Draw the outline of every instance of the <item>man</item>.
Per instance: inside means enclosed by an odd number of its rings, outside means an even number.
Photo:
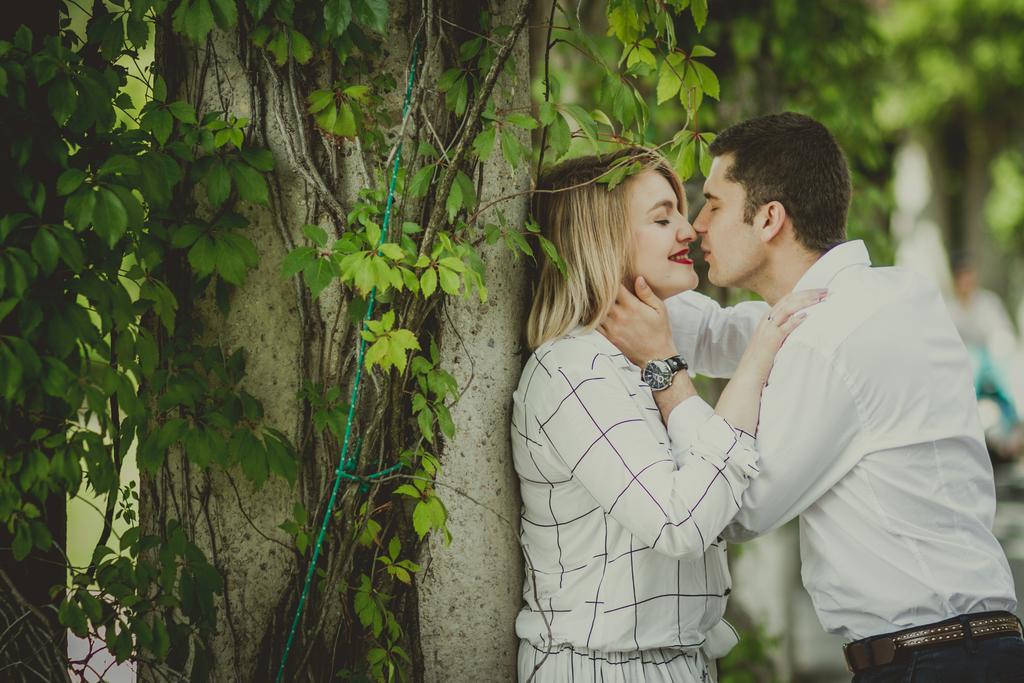
[[[714,285],[750,288],[771,306],[792,289],[829,288],[828,299],[812,308],[781,349],[763,393],[757,438],[762,474],[742,496],[742,506],[727,536],[737,541],[768,532],[799,515],[803,579],[823,627],[850,640],[843,652],[857,683],[908,680],[931,682],[1024,681],[1024,650],[1012,579],[1004,553],[991,532],[995,504],[992,474],[978,418],[968,358],[937,289],[901,268],[872,268],[863,242],[844,242],[851,187],[845,157],[829,131],[810,117],[789,113],[752,119],[723,131],[710,147],[714,160],[703,191],[707,200],[695,222]],[[662,304],[640,280],[635,298],[624,289],[601,329],[638,366],[680,352],[697,372],[719,376],[729,373],[766,305],[751,303],[723,310],[708,298],[688,293]]]

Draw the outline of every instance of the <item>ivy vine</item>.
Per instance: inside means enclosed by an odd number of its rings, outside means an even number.
[[[531,3],[475,8],[469,26],[459,26],[432,2],[408,7],[435,72],[419,82],[411,119],[397,131],[387,96],[403,76],[379,70],[394,8],[384,0],[95,0],[88,8],[64,4],[60,30],[44,37],[21,27],[12,42],[0,42],[0,95],[5,177],[12,178],[18,204],[0,218],[0,521],[11,534],[14,558],[55,551],[44,511],[48,500],[75,496],[85,485],[104,500],[102,534],[87,567],[70,566],[58,620],[78,636],[102,638],[119,662],[133,658],[173,679],[209,680],[226,576],[181,513],[139,522],[139,498],[159,491],[122,482],[122,465],[133,447],[145,482],[166,478],[182,461],[199,482],[222,476],[258,490],[274,477],[295,492],[280,530],[291,540],[297,578],[304,574],[329,482],[316,481],[316,496],[301,498],[296,486],[310,448],[339,454],[353,354],[340,350],[329,372],[306,377],[298,401],[309,414],[312,434],[296,434],[267,420],[260,400],[245,389],[247,350],[209,341],[207,301],[229,317],[234,297],[260,262],[247,215],[273,209],[275,174],[283,160],[299,171],[324,207],[325,225],[302,225],[303,242],[290,249],[279,266],[282,280],[300,276],[310,300],[338,292],[354,339],[366,340],[365,368],[376,384],[357,417],[360,448],[339,470],[361,484],[347,487],[336,512],[329,550],[337,560],[318,579],[327,582],[289,675],[311,675],[310,654],[332,612],[349,650],[332,658],[332,672],[352,679],[405,680],[415,666],[405,604],[418,571],[418,546],[430,533],[451,540],[440,483],[444,444],[457,436],[450,409],[461,389],[441,359],[438,314],[450,297],[489,298],[483,248],[502,243],[517,257],[560,259],[533,221],[513,225],[500,210],[516,193],[481,203],[481,166],[499,155],[509,169],[538,168],[572,154],[646,140],[651,105],[678,100],[686,117],[663,150],[685,179],[709,165],[709,134],[697,125],[702,99],[720,95],[709,47],[678,45],[678,22],[692,20],[699,32],[707,19],[707,0],[608,0],[605,18],[622,53],[610,61],[570,9],[553,2],[543,54],[543,94],[528,111],[502,109],[493,95],[513,69],[512,48],[523,36]],[[288,93],[306,127],[276,161],[258,125],[196,98],[181,100],[181,75],[139,64],[158,36],[187,50],[209,45],[218,32],[238,35],[272,88]],[[368,163],[368,185],[346,206],[307,149],[313,134],[334,146],[355,145]],[[549,62],[560,49],[585,58],[594,67],[598,108],[589,110],[562,97],[562,82]],[[387,170],[396,135],[411,137],[412,160],[401,169],[392,233],[381,243]],[[359,327],[373,290],[381,304],[379,317]],[[297,584],[286,591],[281,605],[293,606]],[[272,642],[269,656],[279,656],[284,642]]]

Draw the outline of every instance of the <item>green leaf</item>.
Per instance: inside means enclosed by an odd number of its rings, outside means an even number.
[[[48,90],[47,98],[50,111],[58,125],[63,125],[74,112],[78,99],[78,95],[74,85],[70,78],[63,74],[54,79]]]
[[[511,124],[528,130],[535,130],[538,126],[538,121],[529,115],[524,113],[513,113],[506,116],[506,121]]]
[[[292,250],[285,258],[282,263],[282,272],[284,277],[289,278],[302,270],[306,267],[316,258],[314,247],[303,246]]]
[[[702,138],[699,142],[699,164],[702,174],[706,177],[709,175],[713,158],[708,149],[708,145]]]
[[[107,159],[98,170],[97,175],[101,177],[105,176],[120,175],[138,175],[140,168],[137,159],[121,154],[115,154]]]
[[[389,242],[380,245],[380,252],[388,258],[394,261],[401,261],[405,256],[404,250],[397,244]]]
[[[140,122],[140,127],[144,130],[151,132],[161,146],[166,143],[172,131],[173,125],[173,117],[168,110],[161,108],[152,108],[145,114]]]
[[[9,299],[5,301],[0,301],[0,322],[19,304],[19,300],[15,299]]]
[[[309,264],[303,269],[303,273],[306,284],[310,289],[314,300],[326,288],[337,275],[334,263],[329,257],[321,257]]]
[[[274,166],[274,158],[271,150],[260,148],[247,147],[241,150],[241,156],[247,163],[258,171],[263,172],[269,172],[273,170]]]
[[[32,550],[33,544],[31,530],[27,522],[19,520],[17,524],[17,528],[12,545],[14,559],[18,561],[24,560]]]
[[[431,164],[420,169],[409,183],[407,192],[414,197],[421,197],[425,196],[433,180],[435,165]]]
[[[201,278],[211,274],[214,270],[216,266],[216,244],[210,235],[201,235],[192,246],[188,253],[188,261],[197,276]]]
[[[235,432],[235,436],[239,436],[245,447],[240,448],[238,453],[242,470],[246,477],[258,487],[263,485],[269,477],[269,467],[266,455],[266,450],[247,428]],[[235,440],[233,436],[232,441],[232,446]]]
[[[451,295],[458,294],[460,287],[460,279],[458,273],[442,266],[438,268],[441,289],[446,293]]]
[[[237,13],[236,0],[211,0],[211,8],[214,19],[218,27],[223,30],[228,30],[234,27],[237,22]]]
[[[412,518],[414,530],[418,537],[421,541],[431,529],[431,515],[428,506],[428,502],[425,500],[418,503],[414,508]]]
[[[243,244],[251,248],[251,243],[240,235],[220,234],[214,241],[216,273],[225,281],[235,285],[241,285],[245,279],[247,268]]]
[[[210,0],[183,0],[173,16],[173,28],[178,32],[183,34],[197,44],[202,42],[213,28],[214,24],[214,16],[210,4]]]
[[[301,64],[306,64],[312,59],[313,53],[312,47],[308,39],[301,33],[293,29],[290,33],[291,41],[291,48],[292,54],[296,61]]]
[[[307,224],[302,227],[303,233],[308,239],[321,248],[326,248],[329,237],[327,231],[319,225]]]
[[[72,168],[65,171],[58,177],[57,184],[57,192],[58,196],[66,196],[78,189],[86,178],[85,172],[79,169]]]
[[[657,86],[657,102],[659,105],[676,96],[680,89],[682,84],[682,76],[683,72],[682,57],[677,53],[672,53],[663,62],[659,75]]]
[[[551,152],[550,162],[555,162],[559,160],[568,152],[571,141],[571,131],[564,117],[558,116],[548,128],[547,142]]]
[[[388,16],[388,4],[387,0],[352,0],[352,7],[354,16],[357,22],[364,26],[382,34],[386,32]]]
[[[383,370],[387,370],[391,366],[390,355],[390,343],[386,336],[380,338],[370,346],[365,355],[365,366],[367,370],[372,369],[373,366],[379,364]]]
[[[720,89],[719,80],[713,71],[707,66],[701,62],[691,61],[692,66],[695,71],[700,83],[702,90],[709,96],[717,100],[719,99]]]
[[[567,114],[572,117],[591,143],[595,152],[597,152],[597,127],[592,115],[582,107],[575,104],[570,104],[566,106],[563,116]]]
[[[676,171],[684,181],[692,177],[694,173],[696,165],[696,144],[693,138],[689,137],[681,147],[676,158],[675,169]]]
[[[232,161],[229,166],[231,176],[242,199],[259,204],[266,204],[268,200],[268,189],[266,181],[261,173],[249,165],[236,161]]]
[[[341,36],[347,29],[352,19],[352,8],[349,0],[326,0],[324,7],[324,13],[325,27],[330,35],[337,37]]]
[[[168,111],[177,119],[183,123],[195,125],[198,123],[195,111],[191,104],[183,100],[179,100],[168,104]]]
[[[112,248],[123,235],[127,229],[128,217],[125,207],[120,198],[113,192],[105,188],[100,188],[96,193],[96,204],[93,213],[93,221],[97,233],[104,238],[108,246]]]
[[[52,272],[56,266],[60,253],[60,249],[57,241],[49,229],[44,226],[37,233],[33,239],[31,247],[31,252],[33,256],[40,265],[44,273],[48,274]]]
[[[254,20],[258,22],[269,8],[273,1],[274,0],[245,0],[246,5],[251,13]]]
[[[432,268],[427,268],[423,273],[420,279],[421,290],[425,298],[431,296],[436,289],[438,280],[437,277],[437,272]]]
[[[331,131],[336,135],[342,137],[351,138],[355,137],[357,132],[355,115],[351,104],[347,102],[340,102],[337,107],[337,117],[334,125]]]
[[[707,0],[692,0],[690,7],[698,33],[702,30],[706,22],[708,14],[708,7]]]
[[[712,57],[716,55],[714,51],[709,48],[702,45],[696,45],[693,49],[690,54],[691,58],[708,57]]]
[[[443,434],[449,438],[454,437],[455,429],[450,413],[447,408],[447,407],[440,403],[438,403],[435,408],[439,424]]]
[[[170,650],[171,643],[169,634],[163,619],[158,617],[154,619],[153,628],[153,650],[158,660],[162,660],[166,658]]]
[[[231,177],[227,169],[223,163],[219,161],[215,161],[210,167],[205,179],[207,194],[209,200],[211,204],[215,209],[220,207],[227,199],[230,193],[231,183]]]
[[[167,87],[165,79],[161,75],[157,75],[154,80],[153,87],[153,100],[157,102],[162,102],[166,101],[167,93]]]
[[[446,202],[446,208],[448,215],[448,220],[452,222],[462,207],[463,198],[462,193],[462,189],[459,183],[453,183]]]
[[[266,49],[275,57],[275,62],[278,66],[282,66],[287,61],[288,55],[288,48],[287,33],[284,31],[275,31],[273,36],[267,44]]]
[[[180,249],[191,246],[199,237],[203,233],[203,229],[199,226],[194,224],[187,224],[174,230],[171,235],[171,246]]]
[[[312,92],[307,98],[309,112],[315,114],[322,111],[335,102],[335,94],[333,90],[321,89]]]
[[[91,225],[96,205],[96,195],[91,186],[78,187],[65,205],[65,217],[75,230],[82,230]]]
[[[493,150],[497,131],[496,127],[492,125],[487,127],[475,137],[473,144],[473,150],[479,159],[484,160],[489,158]]]
[[[503,156],[510,167],[517,167],[522,157],[522,148],[519,142],[511,131],[506,130],[502,130],[500,134],[500,143]]]

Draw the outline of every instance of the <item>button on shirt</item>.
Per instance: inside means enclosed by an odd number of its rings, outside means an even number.
[[[1013,581],[1004,553],[991,531],[995,508],[994,483],[978,415],[968,356],[936,287],[919,276],[900,268],[873,268],[862,241],[839,245],[822,256],[797,283],[795,290],[828,287],[828,299],[809,309],[806,321],[783,343],[764,391],[757,435],[762,474],[743,494],[742,507],[725,537],[738,541],[770,531],[799,515],[802,577],[823,627],[852,640],[942,620],[961,613],[1016,609]],[[729,375],[767,305],[750,302],[725,310],[703,295],[688,292],[667,302],[678,348],[698,373]],[[704,406],[688,404],[685,409],[706,413]]]
[[[731,427],[697,396],[681,403],[670,415],[666,430],[649,387],[641,381],[640,372],[600,332],[579,330],[540,347],[530,356],[515,394],[511,432],[514,460],[522,491],[521,542],[526,563],[525,606],[515,622],[518,636],[540,647],[565,646],[605,652],[702,647],[709,656],[723,655],[735,642],[734,631],[722,620],[729,584],[724,544],[717,536],[738,510],[739,497],[757,472],[753,437]]]

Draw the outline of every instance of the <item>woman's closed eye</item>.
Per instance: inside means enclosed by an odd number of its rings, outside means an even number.
[[[667,226],[671,223],[668,219],[659,219],[661,220],[656,220],[655,222],[660,225]]]

